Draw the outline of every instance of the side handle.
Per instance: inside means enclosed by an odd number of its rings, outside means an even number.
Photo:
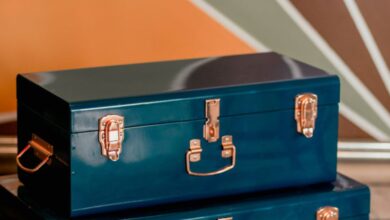
[[[16,162],[19,168],[28,173],[34,173],[41,169],[45,164],[50,163],[51,157],[53,154],[53,146],[49,144],[45,141],[37,136],[37,135],[33,134],[31,139],[23,150],[18,154],[16,158]],[[41,161],[38,165],[33,168],[29,168],[25,166],[21,163],[20,158],[32,147],[34,151],[34,155],[40,159]]]

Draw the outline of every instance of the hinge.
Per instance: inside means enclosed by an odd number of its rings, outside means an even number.
[[[318,99],[316,95],[312,93],[304,93],[306,94],[301,94],[296,97],[295,102],[295,119],[297,122],[297,130],[299,133],[303,133],[307,138],[311,138],[313,135],[315,127],[315,123],[317,116],[317,111]]]
[[[117,115],[109,115],[102,117],[99,121],[99,140],[101,147],[102,155],[107,157],[113,161],[117,161],[122,150],[122,144],[124,137],[124,117]]]
[[[206,100],[205,107],[205,115],[207,120],[206,121],[203,128],[203,133],[204,139],[205,139],[209,142],[216,142],[219,138],[220,124],[219,126],[220,106],[220,99],[208,99],[210,100]]]

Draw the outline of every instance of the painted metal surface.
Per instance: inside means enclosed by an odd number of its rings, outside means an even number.
[[[338,207],[340,220],[368,220],[370,207],[370,193],[368,187],[357,182],[342,175],[338,175],[337,181],[331,183],[323,184],[309,187],[263,193],[254,193],[231,197],[226,197],[218,199],[195,201],[190,202],[144,209],[128,210],[119,212],[80,217],[76,219],[128,219],[151,220],[158,219],[162,220],[191,219],[214,220],[231,217],[235,220],[279,219],[302,220],[315,220],[317,211],[322,207],[329,206]],[[24,186],[19,186],[19,190],[11,190],[18,187],[18,183],[11,186],[4,186],[0,185],[0,202],[5,205],[0,206],[0,217],[6,218],[11,216],[20,219],[68,219],[67,215],[60,214],[53,209],[48,209],[48,204],[45,198],[38,197],[30,192]]]
[[[336,159],[339,89],[338,78],[313,67],[295,61],[299,71],[292,70],[280,55],[269,53],[263,54],[237,56],[147,64],[76,70],[77,74],[58,72],[25,75],[18,78],[19,124],[19,151],[32,132],[55,143],[51,143],[57,156],[65,155],[63,160],[71,165],[62,179],[69,183],[71,215],[80,215],[168,203],[272,189],[306,185],[334,180],[336,175]],[[215,171],[231,162],[220,157],[221,140],[210,144],[203,140],[203,132],[205,99],[220,98],[220,136],[232,135],[236,149],[236,166],[227,172],[216,176],[202,177],[191,176],[186,172],[185,157],[191,139],[201,139],[203,149],[202,160],[191,167],[197,172]],[[114,162],[101,155],[97,129],[99,118],[109,114],[117,114],[125,117],[124,139],[121,159]],[[309,139],[297,133],[294,115],[295,95],[307,92],[315,93],[318,97],[318,116],[313,137]],[[20,178],[26,185],[41,181],[51,181],[46,173],[56,173],[55,169],[48,166],[37,179],[19,171]],[[162,72],[172,74],[164,81],[155,81],[153,76]],[[52,138],[57,129],[61,133],[60,138],[64,143],[58,143],[59,138]]]
[[[120,160],[114,163],[101,156],[96,132],[85,132],[72,135],[72,165],[71,189],[72,209],[75,214],[93,213],[118,208],[118,206],[129,207],[138,207],[170,202],[240,193],[245,192],[282,188],[313,183],[332,181],[336,173],[336,155],[337,117],[332,117],[338,113],[337,106],[328,106],[319,109],[318,124],[313,138],[309,139],[295,133],[296,127],[293,110],[270,112],[262,114],[254,114],[231,117],[221,119],[221,134],[233,135],[237,153],[236,167],[230,171],[216,176],[204,177],[189,176],[185,169],[185,155],[189,147],[189,141],[193,138],[202,136],[203,120],[155,125],[125,129],[125,139],[123,143],[124,148]],[[199,163],[192,164],[192,168],[199,172],[206,172],[217,170],[230,163],[229,159],[224,160],[220,155],[220,141],[212,144],[202,141],[203,148],[202,159]],[[286,128],[289,132],[283,132]]]
[[[274,53],[243,55],[186,60],[85,69],[18,75],[18,101],[27,105],[44,118],[53,122],[66,130],[73,132],[82,132],[98,130],[97,120],[106,114],[126,115],[125,127],[141,125],[200,119],[204,119],[204,100],[210,98],[221,97],[226,104],[221,107],[221,117],[250,113],[288,109],[294,108],[293,100],[297,94],[309,91],[320,94],[319,105],[337,104],[339,100],[339,82],[338,78],[316,68]],[[294,63],[293,68],[286,60]],[[164,74],[164,80],[157,76]],[[49,107],[46,103],[53,103]]]

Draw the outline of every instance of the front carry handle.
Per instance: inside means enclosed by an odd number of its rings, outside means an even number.
[[[232,136],[228,135],[222,137],[222,149],[221,156],[224,158],[231,158],[231,164],[222,168],[222,169],[216,171],[204,173],[193,172],[191,169],[191,162],[199,162],[201,159],[201,154],[202,150],[199,139],[192,139],[190,142],[190,148],[187,153],[186,156],[186,166],[187,172],[189,175],[198,176],[211,176],[220,174],[228,171],[234,168],[236,163],[236,149],[234,145],[233,144]]]
[[[23,150],[18,154],[16,158],[16,162],[19,168],[28,173],[34,173],[38,171],[41,167],[50,162],[51,157],[53,154],[53,149],[52,145],[49,144],[37,136],[33,134],[31,139]],[[38,158],[42,160],[36,167],[32,168],[28,168],[23,165],[20,161],[20,158],[32,147],[34,150],[34,155],[38,157]]]

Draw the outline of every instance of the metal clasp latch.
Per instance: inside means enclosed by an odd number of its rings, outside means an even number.
[[[210,100],[206,100],[205,109],[205,115],[207,120],[206,121],[203,128],[203,137],[209,142],[216,142],[219,138],[219,133],[220,127],[219,123],[220,109],[220,99],[208,99]]]
[[[194,172],[191,169],[191,162],[199,162],[201,159],[201,154],[202,150],[199,139],[194,139],[190,140],[190,148],[187,153],[186,156],[186,168],[189,175],[198,176],[210,176],[220,174],[230,170],[234,168],[236,163],[236,149],[234,145],[233,144],[233,140],[232,136],[228,135],[222,137],[222,149],[221,156],[224,158],[231,158],[231,164],[226,166],[219,170],[206,173],[202,173]]]
[[[317,111],[318,99],[316,95],[312,93],[304,93],[306,94],[301,94],[297,96],[296,95],[295,104],[295,119],[297,122],[297,130],[299,133],[303,133],[307,138],[311,138],[313,135],[315,127],[315,123],[317,116]]]
[[[317,218],[315,219],[320,220],[338,220],[339,218],[339,211],[337,207],[327,206],[325,207],[323,207],[317,210],[317,215],[316,213]]]
[[[113,161],[117,161],[121,152],[122,148],[122,144],[124,137],[124,119],[122,116],[114,115],[108,115],[103,117],[99,121],[99,140],[101,147],[102,154],[108,158]]]
[[[28,143],[26,147],[18,154],[16,158],[16,162],[19,168],[28,173],[32,173],[37,172],[40,168],[46,164],[50,164],[52,155],[53,155],[53,146],[34,134],[33,134],[31,139]],[[29,148],[30,150],[31,146],[34,150],[34,155],[42,161],[35,167],[33,168],[28,168],[23,165],[20,161],[20,159]]]

